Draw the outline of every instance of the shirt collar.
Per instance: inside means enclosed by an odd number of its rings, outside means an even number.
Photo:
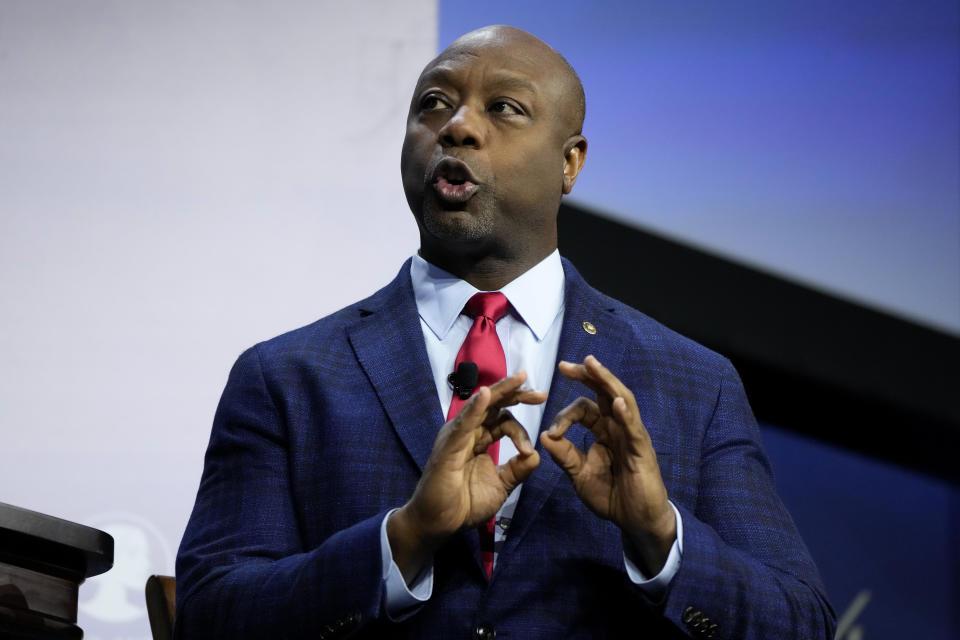
[[[507,297],[516,313],[530,329],[539,342],[543,339],[563,305],[564,285],[564,274],[558,250],[554,250],[551,254],[500,290]],[[410,273],[419,315],[437,337],[442,341],[461,313],[466,302],[479,290],[466,282],[432,264],[415,254],[412,259]]]

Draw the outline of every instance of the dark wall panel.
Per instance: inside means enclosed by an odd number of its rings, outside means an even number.
[[[605,218],[581,208],[564,204],[560,213],[560,250],[575,263],[591,284],[730,358],[739,369],[758,418],[799,432],[960,482],[960,468],[954,456],[960,445],[960,339],[812,289]]]

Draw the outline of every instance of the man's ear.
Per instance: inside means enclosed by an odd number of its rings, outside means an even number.
[[[564,146],[564,160],[562,194],[569,194],[584,164],[587,150],[587,140],[581,135],[570,136]]]

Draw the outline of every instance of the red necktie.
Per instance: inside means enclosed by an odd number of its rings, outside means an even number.
[[[478,365],[478,386],[489,386],[507,376],[504,350],[496,333],[496,322],[506,314],[509,308],[509,302],[503,294],[498,292],[476,293],[467,303],[464,308],[467,314],[475,319],[457,355],[454,370],[464,361],[472,361]],[[483,566],[488,580],[492,573],[494,558],[494,538],[495,516],[480,527],[480,543]],[[457,415],[466,400],[461,400],[455,392],[447,414],[448,421]],[[494,464],[498,464],[499,442],[495,442],[486,450],[493,460]]]

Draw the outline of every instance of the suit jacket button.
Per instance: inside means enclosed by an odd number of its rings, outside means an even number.
[[[480,624],[475,628],[474,637],[478,640],[494,640],[496,636],[496,632],[490,625]]]

